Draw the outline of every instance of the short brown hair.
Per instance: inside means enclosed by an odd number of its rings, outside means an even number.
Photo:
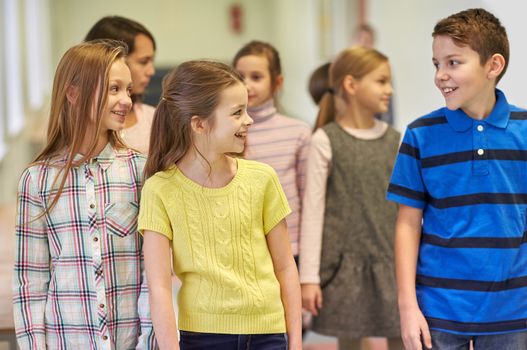
[[[481,65],[485,64],[492,55],[497,54],[501,54],[505,59],[505,65],[503,70],[496,80],[496,84],[500,80],[505,73],[509,62],[509,43],[506,31],[499,19],[489,12],[480,8],[461,11],[441,20],[435,25],[432,36],[448,36],[457,44],[462,46],[467,45],[479,54]]]

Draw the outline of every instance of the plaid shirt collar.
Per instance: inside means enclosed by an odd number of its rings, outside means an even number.
[[[118,155],[116,155],[117,150],[115,150],[109,142],[103,149],[96,157],[91,158],[89,161],[90,164],[97,164],[105,171],[108,169]],[[62,165],[66,163],[68,155],[64,154],[65,155],[59,157],[54,161],[51,162],[52,165]],[[74,162],[78,161],[83,158],[83,154],[77,153],[74,158]]]

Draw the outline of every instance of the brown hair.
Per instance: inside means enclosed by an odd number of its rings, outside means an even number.
[[[274,93],[277,86],[277,78],[282,74],[281,67],[280,57],[278,52],[273,46],[268,43],[254,40],[248,43],[241,48],[236,54],[234,58],[232,64],[235,68],[239,59],[245,56],[253,55],[258,56],[262,56],[266,58],[268,63],[269,71],[271,79],[271,83],[272,93]]]
[[[166,170],[178,162],[188,151],[193,143],[191,125],[191,120],[194,115],[205,119],[212,118],[214,111],[220,102],[220,95],[225,89],[238,83],[243,84],[243,79],[239,74],[226,64],[210,61],[189,61],[181,64],[170,72],[163,80],[162,89],[162,97],[155,111],[151,132],[153,136],[150,141],[149,154],[145,167],[144,174],[145,181],[157,172]]]
[[[54,79],[52,94],[46,145],[32,164],[50,164],[51,159],[66,155],[66,164],[61,169],[54,180],[54,184],[59,182],[58,191],[45,212],[49,212],[57,202],[60,196],[70,169],[83,163],[93,156],[97,141],[101,133],[102,118],[107,104],[109,84],[109,72],[114,62],[125,57],[127,50],[122,42],[113,40],[98,40],[80,44],[71,48],[64,54],[57,67]],[[94,123],[96,131],[90,143],[89,150],[81,159],[74,161],[74,157],[79,151],[90,123]],[[108,130],[110,143],[115,147],[120,148],[125,147],[117,132]],[[71,93],[73,88],[75,92],[75,102],[70,102],[67,95]]]
[[[502,72],[497,78],[496,83],[500,80],[505,73],[509,62],[509,44],[506,31],[498,19],[492,14],[485,10],[480,8],[461,11],[441,20],[435,25],[432,36],[448,36],[457,44],[461,46],[467,45],[479,54],[481,65],[484,65],[493,54],[501,54],[505,59],[505,66]]]
[[[308,85],[308,90],[314,102],[314,103],[318,105],[324,94],[328,91],[329,85],[329,75],[330,61],[320,66],[311,74]]]
[[[102,18],[94,24],[87,34],[84,40],[89,41],[99,39],[108,39],[119,40],[125,43],[128,49],[128,54],[132,54],[135,49],[135,40],[136,36],[141,34],[147,36],[151,41],[155,52],[156,49],[156,43],[154,38],[150,31],[140,23],[124,17],[118,16],[107,16]],[[135,102],[142,100],[142,95],[133,94],[131,99]]]
[[[375,49],[363,47],[354,47],[343,50],[331,65],[329,71],[329,90],[323,96],[321,101],[318,115],[315,123],[314,130],[315,130],[327,124],[335,119],[336,107],[336,103],[340,99],[346,100],[347,98],[342,90],[342,84],[346,76],[350,75],[355,79],[359,80],[363,77],[377,68],[383,63],[388,61],[387,57]]]

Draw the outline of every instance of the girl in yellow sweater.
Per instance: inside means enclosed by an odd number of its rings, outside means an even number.
[[[144,251],[147,277],[151,294],[150,302],[154,329],[161,349],[301,349],[301,306],[298,276],[290,247],[285,218],[291,212],[274,170],[268,165],[229,156],[243,151],[248,128],[253,122],[247,113],[247,90],[240,76],[227,65],[206,61],[189,61],[178,66],[164,79],[162,97],[154,116],[149,156],[145,169],[145,182],[142,192],[139,227],[144,236]],[[176,321],[172,303],[171,265],[182,283],[178,297],[180,341],[178,345]]]

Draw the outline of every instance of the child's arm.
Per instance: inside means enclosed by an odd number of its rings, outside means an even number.
[[[400,204],[396,225],[395,248],[396,273],[398,293],[398,299],[401,323],[401,333],[405,346],[407,350],[418,350],[422,349],[421,337],[424,341],[424,345],[428,348],[431,348],[431,339],[429,329],[426,321],[418,305],[416,294],[416,268],[422,223],[422,210]]]
[[[137,303],[138,313],[140,321],[140,327],[141,329],[136,347],[136,350],[147,350],[156,348],[156,341],[151,316],[149,300],[149,293],[146,275],[144,257],[144,255],[142,251],[141,266],[141,273],[142,279],[140,288],[141,288]]]
[[[282,302],[284,306],[285,312],[287,331],[289,342],[289,350],[298,349],[302,349],[301,324],[301,302],[300,287],[297,269],[291,251],[288,232],[285,219],[282,219],[274,228],[270,230],[266,237],[270,253],[272,258],[275,274],[280,284]]]
[[[46,330],[44,321],[45,307],[50,278],[50,255],[45,215],[43,217],[44,208],[38,195],[38,189],[35,179],[31,179],[31,174],[26,170],[20,180],[18,196],[18,204],[16,220],[16,238],[13,286],[13,298],[14,318],[18,344],[21,350],[30,349],[46,349]]]
[[[318,310],[322,308],[323,304],[323,298],[321,289],[320,284],[312,283],[302,283],[301,288],[302,306],[309,312],[314,316],[318,316]]]
[[[158,344],[161,350],[170,349],[175,349],[179,350],[179,346],[177,332],[177,327],[172,297],[171,262],[171,258],[170,243],[167,237],[154,231],[145,230],[143,234],[144,238],[143,250],[145,259],[145,265],[148,284],[150,293],[149,297],[150,301],[151,315]]]
[[[296,180],[298,189],[299,197],[302,200],[304,196],[306,176],[307,166],[308,161],[309,149],[311,138],[311,131],[307,128],[306,133],[302,135],[298,150],[297,149],[296,168]],[[300,212],[301,215],[301,209]]]
[[[318,315],[318,310],[322,308],[323,300],[319,276],[325,208],[326,192],[327,182],[330,170],[330,164],[332,156],[330,141],[325,132],[320,128],[313,136],[311,140],[306,170],[306,177],[305,192],[302,201],[301,231],[300,240],[299,258],[300,262],[299,266],[300,272],[302,300],[303,307],[313,315]]]

